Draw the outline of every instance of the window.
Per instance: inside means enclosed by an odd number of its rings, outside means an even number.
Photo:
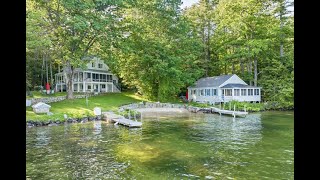
[[[254,89],[254,95],[259,95],[259,89]]]
[[[246,96],[247,92],[246,94],[247,90],[248,89],[241,89],[241,96]]]
[[[212,89],[212,96],[218,95],[217,94],[217,89]]]
[[[91,78],[91,73],[87,73],[87,78]]]
[[[107,75],[107,82],[112,82],[112,75]]]
[[[193,94],[196,94],[196,90],[193,90]]]
[[[248,89],[248,96],[253,96],[253,89]]]
[[[93,61],[92,63],[92,67],[95,67],[95,63]]]
[[[210,89],[207,89],[207,91],[206,95],[209,96],[210,96]]]
[[[202,88],[200,91],[200,96],[204,96],[204,90]]]
[[[98,66],[98,68],[102,68],[102,64],[99,63]]]
[[[88,85],[88,89],[91,89],[91,85]]]
[[[240,89],[234,89],[234,96],[240,96]]]
[[[232,89],[225,89],[225,96],[232,96]]]
[[[101,84],[103,85],[100,87],[105,88],[105,84]]]

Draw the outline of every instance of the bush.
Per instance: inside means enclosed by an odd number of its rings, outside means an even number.
[[[260,111],[265,110],[264,106],[265,105],[261,103],[257,103],[241,102],[237,101],[233,100],[233,101],[228,102],[224,104],[224,109],[229,109],[231,105],[231,110],[233,110],[235,105],[236,111],[243,111],[245,110],[251,112],[256,112]]]
[[[141,113],[137,111],[133,110],[130,110],[130,114],[131,118],[134,118],[135,115],[138,119],[141,115]],[[125,118],[129,118],[129,109],[125,109],[125,111],[121,113]]]
[[[189,105],[194,107],[205,108],[210,107],[212,106],[208,103],[204,103],[190,102]]]

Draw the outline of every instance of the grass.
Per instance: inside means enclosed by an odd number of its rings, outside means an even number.
[[[54,115],[50,116],[43,114],[37,114],[33,112],[32,107],[26,107],[26,119],[29,120],[43,121],[48,120],[59,120],[63,121],[63,114],[85,114],[89,111],[92,112],[95,107],[100,107],[104,111],[117,111],[118,107],[122,105],[138,102],[145,101],[149,101],[139,96],[138,96],[131,92],[124,92],[122,93],[116,93],[102,94],[97,96],[89,97],[88,100],[88,107],[86,104],[86,99],[84,98],[81,99],[65,100],[58,102],[50,103],[51,107],[50,110]]]

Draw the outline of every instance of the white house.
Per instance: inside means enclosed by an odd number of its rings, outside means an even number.
[[[218,102],[226,102],[234,100],[240,101],[255,102],[261,102],[261,87],[250,86],[241,79],[235,74],[230,75],[223,75],[219,76],[209,77],[202,78],[195,82],[194,86],[188,86],[188,100],[198,102],[208,102],[211,104]]]
[[[77,68],[75,69],[75,73],[73,81],[73,91],[76,92],[120,92],[120,89],[118,85],[118,77],[111,73],[109,69],[109,68],[104,62],[104,61],[96,57],[93,57],[87,64],[85,69]],[[55,80],[56,84],[55,87],[55,91],[66,91],[66,81],[63,72],[58,72],[60,73],[55,74]]]

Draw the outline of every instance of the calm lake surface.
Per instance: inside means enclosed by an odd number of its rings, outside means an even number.
[[[294,175],[294,112],[273,112],[251,113],[245,118],[235,118],[210,114],[191,114],[187,117],[165,117],[143,118],[143,128],[132,129],[107,123],[103,121],[90,122],[83,124],[70,124],[48,127],[37,127],[27,128],[26,139],[26,171],[27,179],[293,179]]]

